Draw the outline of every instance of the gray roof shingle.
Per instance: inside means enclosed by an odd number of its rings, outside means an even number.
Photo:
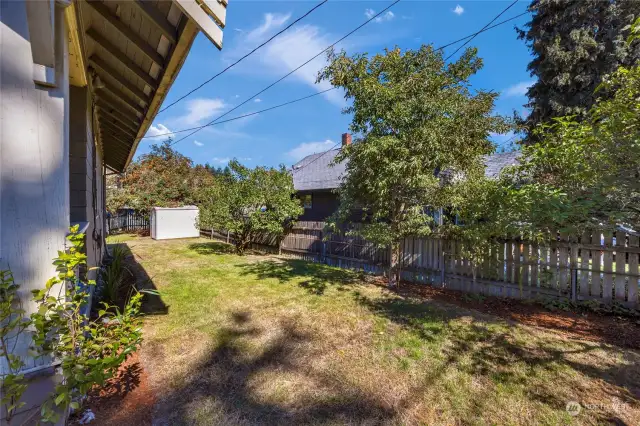
[[[346,162],[331,165],[333,161],[340,149],[335,149],[322,153],[311,154],[292,166],[292,172],[294,187],[297,191],[326,190],[337,188],[346,169]],[[495,153],[487,156],[485,162],[486,165],[485,176],[492,178],[496,178],[505,167],[517,164],[518,160],[521,154],[518,150],[513,152]]]
[[[495,153],[487,156],[485,160],[486,169],[485,170],[485,176],[491,178],[497,178],[502,170],[506,167],[516,165],[519,161],[521,155],[521,151],[511,151],[513,152]]]
[[[294,184],[294,188],[298,191],[314,190],[333,189],[338,187],[346,168],[346,162],[336,164],[332,165],[333,160],[340,150],[336,149],[310,155],[293,165],[292,172]]]

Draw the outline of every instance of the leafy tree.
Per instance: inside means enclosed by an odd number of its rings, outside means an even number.
[[[454,206],[455,212],[466,226],[451,228],[452,234],[467,242],[468,257],[477,262],[486,257],[492,238],[508,237],[514,234],[542,242],[555,237],[558,230],[578,235],[584,230],[600,228],[612,229],[624,224],[636,230],[640,229],[640,117],[640,67],[636,65],[631,67],[622,67],[604,78],[597,90],[608,90],[612,95],[597,100],[580,121],[573,116],[557,117],[549,124],[538,126],[534,132],[536,143],[524,146],[520,165],[508,170],[497,180],[475,179],[463,185],[453,185],[447,188],[458,193]],[[634,25],[628,44],[640,36],[640,18]]]
[[[358,232],[379,245],[391,247],[390,286],[397,283],[400,243],[405,236],[430,234],[434,223],[426,206],[433,208],[450,208],[457,193],[441,183],[443,179],[455,183],[462,174],[472,180],[485,174],[481,156],[491,153],[494,148],[488,138],[490,132],[506,132],[509,127],[504,118],[491,114],[497,93],[470,90],[469,78],[483,66],[475,48],[467,49],[458,61],[445,65],[442,54],[429,45],[417,50],[402,51],[398,48],[370,57],[362,54],[349,57],[344,53],[329,52],[329,65],[320,72],[318,81],[329,80],[333,85],[344,89],[346,98],[353,103],[342,112],[353,114],[351,130],[361,136],[356,142],[343,148],[336,158],[338,162],[347,161],[345,177],[339,189],[341,205],[331,221],[333,227],[349,221],[355,211],[362,211],[363,226]]]
[[[303,211],[299,201],[294,196],[295,192],[292,178],[285,168],[271,169],[260,167],[251,170],[234,160],[229,163],[229,173],[218,177],[217,184],[207,188],[200,209],[199,221],[201,226],[233,232],[237,254],[242,254],[257,234],[266,233],[279,236],[283,235],[287,221],[296,219]]]
[[[152,145],[150,153],[143,155],[128,168],[123,175],[116,178],[108,183],[109,188],[107,194],[107,207],[112,213],[123,207],[129,207],[141,212],[148,213],[152,207],[174,207],[199,203],[203,188],[214,183],[214,176],[207,167],[198,165],[194,167],[192,160],[172,148],[170,139],[159,145]]]
[[[576,120],[575,116],[559,117],[550,124],[541,126],[534,132],[539,142],[523,150],[527,160],[515,173],[516,182],[527,182],[519,187],[518,193],[522,195],[529,191],[531,196],[551,202],[547,206],[537,201],[532,208],[533,213],[545,208],[547,214],[527,219],[539,229],[554,226],[569,229],[576,229],[601,225],[613,226],[622,223],[629,223],[637,229],[640,225],[640,102],[640,66],[635,65],[630,67],[621,67],[605,77],[595,92],[605,91],[612,94],[597,100],[588,110],[583,120]],[[640,33],[640,17],[636,22],[627,46],[631,45]],[[539,219],[546,216],[548,223]]]
[[[613,72],[620,66],[634,65],[640,58],[640,43],[624,44],[630,25],[640,12],[637,1],[613,0],[609,1],[595,0],[533,0],[528,8],[532,13],[531,21],[522,29],[518,29],[519,38],[525,40],[533,56],[527,68],[537,81],[528,89],[529,106],[532,110],[525,122],[531,132],[538,123],[548,123],[554,117],[573,115],[578,120],[586,117],[587,112],[600,96],[608,97],[611,93],[607,90],[596,91],[604,76]]]

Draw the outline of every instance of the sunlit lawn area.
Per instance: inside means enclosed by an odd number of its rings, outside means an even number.
[[[160,293],[168,312],[145,318],[145,339],[140,358],[158,396],[153,424],[195,424],[199,425],[272,424],[597,424],[601,423],[640,424],[640,353],[608,345],[565,338],[548,331],[509,323],[501,319],[440,302],[401,297],[351,272],[303,261],[251,255],[240,257],[228,252],[225,245],[202,239],[159,242],[140,237],[127,243]],[[565,406],[572,400],[587,405],[576,417],[569,414]]]

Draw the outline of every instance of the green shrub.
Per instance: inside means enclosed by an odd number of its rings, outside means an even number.
[[[129,253],[129,252],[126,246],[118,244],[113,246],[110,253],[111,261],[102,271],[101,275],[102,281],[102,300],[107,303],[113,305],[117,305],[119,293],[124,281],[126,273],[127,274],[131,275],[131,273],[125,265],[125,260]]]

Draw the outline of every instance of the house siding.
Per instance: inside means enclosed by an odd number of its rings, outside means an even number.
[[[100,150],[96,151],[95,164],[93,153],[94,145],[87,89],[80,89],[70,96],[67,35],[63,7],[55,6],[55,69],[54,88],[34,83],[34,66],[29,25],[26,2],[22,0],[0,1],[0,264],[0,268],[12,271],[16,283],[20,285],[20,299],[27,316],[35,311],[36,306],[31,297],[31,290],[43,288],[47,280],[57,273],[51,261],[64,249],[71,219],[89,222],[87,252],[90,267],[100,263],[104,249],[102,242],[104,194],[104,175]],[[37,418],[26,421],[52,390],[57,379],[51,366],[51,359],[31,357],[28,353],[30,343],[29,336],[24,334],[16,346],[15,354],[23,357],[26,374],[31,380],[23,400],[26,404],[14,418],[11,424],[32,424]],[[0,359],[0,375],[8,371],[4,359]],[[6,413],[0,411],[0,424],[6,424],[4,417]],[[70,123],[73,127],[73,144],[70,144]]]
[[[85,240],[85,248],[88,266],[99,266],[104,255],[104,229],[105,225],[104,216],[104,189],[105,179],[102,155],[102,151],[96,143],[92,128],[91,97],[86,87],[71,87],[70,92],[71,113],[70,142],[70,177],[69,181],[70,199],[70,222],[88,222]],[[96,271],[92,269],[89,273],[89,279],[96,279]]]
[[[0,268],[12,270],[16,282],[21,286],[22,304],[28,316],[36,308],[31,299],[31,290],[40,289],[56,271],[51,261],[64,246],[69,222],[69,164],[68,127],[69,97],[68,57],[63,10],[56,7],[55,87],[47,87],[34,84],[34,67],[26,7],[26,2],[18,1],[0,1],[0,105],[1,109],[0,132],[0,228]],[[27,356],[28,341],[24,340],[17,345],[16,353],[24,356],[27,370],[50,364],[49,360]],[[0,375],[5,371],[4,360],[0,360]]]
[[[305,209],[303,214],[297,219],[303,221],[324,221],[339,208],[339,202],[338,195],[329,190],[324,191],[299,191],[297,196],[301,197],[305,195],[311,194],[312,198],[312,207],[309,209]]]

